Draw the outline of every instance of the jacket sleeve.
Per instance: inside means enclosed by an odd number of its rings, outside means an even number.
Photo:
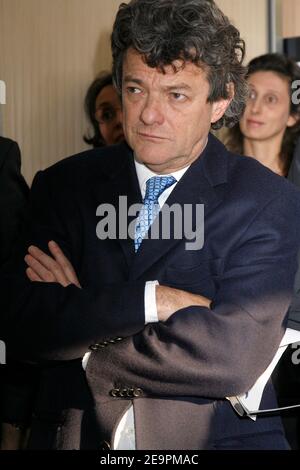
[[[34,180],[30,197],[29,214],[24,246],[19,256],[14,258],[2,271],[0,278],[0,337],[6,341],[7,355],[15,359],[32,361],[55,360],[70,360],[82,357],[91,345],[102,338],[113,338],[117,336],[128,336],[142,330],[144,326],[144,282],[137,282],[101,285],[97,289],[87,286],[80,290],[72,284],[66,288],[54,283],[31,282],[26,278],[24,257],[30,244],[35,244],[46,252],[49,240],[54,240],[59,244],[77,272],[80,268],[76,263],[71,235],[66,227],[66,221],[62,220],[56,209],[58,198],[54,196],[56,185],[41,171]],[[67,206],[68,217],[73,217],[72,195],[68,195],[68,201],[64,201]]]
[[[98,390],[108,394],[112,388],[140,388],[145,396],[197,396],[211,398],[222,398],[247,392],[270,362],[283,336],[287,310],[291,299],[293,282],[297,263],[297,252],[299,244],[299,204],[290,198],[274,198],[258,213],[233,250],[228,256],[224,273],[211,309],[196,307],[190,307],[177,312],[165,323],[151,324],[146,326],[143,331],[114,345],[110,345],[96,352],[87,369],[87,376],[92,387],[96,384]]]
[[[295,329],[300,331],[300,251],[298,254],[298,269],[295,277],[293,297],[292,300],[289,310],[288,314],[288,318],[287,327],[290,328]]]

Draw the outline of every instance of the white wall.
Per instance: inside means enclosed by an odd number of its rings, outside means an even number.
[[[233,23],[240,31],[242,37],[246,43],[246,63],[256,56],[268,52],[268,19],[267,0],[216,0],[216,2],[223,12],[231,19]]]
[[[109,37],[113,22],[120,0],[0,0],[0,80],[5,80],[7,104],[1,106],[1,114],[3,118],[2,129],[3,134],[18,141],[23,155],[23,172],[29,183],[37,170],[45,168],[56,161],[86,148],[82,140],[82,136],[86,129],[86,122],[83,110],[83,100],[87,87],[98,71],[109,68],[111,63],[109,41]],[[266,0],[216,0],[219,5],[240,29],[248,45],[247,59],[266,51],[267,39]]]
[[[23,154],[23,172],[29,183],[38,169],[47,167],[52,163],[66,156],[80,151],[86,147],[82,140],[82,135],[86,129],[86,123],[83,111],[83,102],[86,89],[97,72],[111,67],[109,40],[112,23],[120,1],[114,0],[0,0],[0,79],[5,81],[7,104],[1,106],[3,121],[3,134],[18,141]]]

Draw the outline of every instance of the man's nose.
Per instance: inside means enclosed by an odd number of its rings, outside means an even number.
[[[157,124],[161,125],[164,121],[163,106],[161,100],[159,96],[153,97],[155,96],[148,96],[145,102],[141,112],[140,118],[142,122],[146,125],[150,125]]]

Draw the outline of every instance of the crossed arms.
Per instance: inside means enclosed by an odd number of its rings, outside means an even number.
[[[75,285],[76,287],[81,288],[77,275],[72,265],[60,248],[53,240],[48,243],[49,250],[52,256],[49,256],[37,247],[33,246],[29,247],[25,260],[28,266],[26,273],[29,279],[34,282],[48,282],[59,283],[61,286],[66,287],[71,284]],[[186,291],[165,286],[156,286],[156,302],[158,317],[158,321],[166,321],[177,311],[192,306],[196,306],[209,308],[211,300],[203,296],[190,293]]]
[[[68,360],[82,357],[91,344],[117,336],[123,336],[124,340],[99,352],[99,381],[112,384],[119,380],[128,385],[141,385],[146,394],[175,396],[182,395],[221,398],[246,392],[271,361],[284,333],[284,319],[291,299],[298,244],[300,215],[291,198],[283,200],[275,196],[258,214],[240,238],[239,242],[228,258],[220,284],[210,310],[208,306],[209,300],[162,286],[157,289],[157,303],[160,322],[144,326],[144,297],[145,281],[139,280],[104,286],[79,288],[79,281],[70,265],[61,271],[49,270],[47,282],[26,282],[21,275],[7,274],[3,282],[1,299],[6,299],[4,313],[8,352],[20,358],[32,357],[41,360]],[[56,239],[67,259],[72,260],[71,249],[65,241],[64,233],[56,228],[63,225],[55,211],[44,213],[42,208],[49,207],[47,185],[44,181],[33,201],[39,201],[33,217],[39,222],[39,238],[45,241],[40,246],[44,252],[47,248],[46,240]],[[26,259],[33,271],[26,271],[33,281],[44,280],[43,275],[31,265],[34,257]],[[49,245],[50,251],[58,263],[59,253],[54,245]],[[33,247],[29,256],[36,255]],[[57,231],[48,230],[54,225]],[[289,236],[285,235],[288,226]]]

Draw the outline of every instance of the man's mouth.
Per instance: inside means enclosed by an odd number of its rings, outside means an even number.
[[[154,134],[146,133],[142,132],[138,132],[138,135],[144,139],[149,140],[166,140],[166,138],[165,137]]]

